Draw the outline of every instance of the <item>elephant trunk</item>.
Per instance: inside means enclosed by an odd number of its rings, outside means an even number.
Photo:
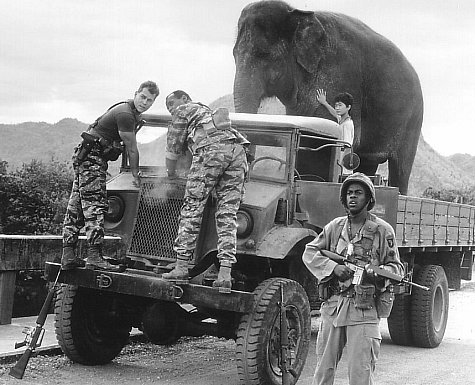
[[[234,104],[236,112],[249,113],[257,113],[260,105],[261,100],[263,97],[263,91],[261,87],[261,82],[251,76],[242,75],[238,70],[236,73],[234,84]]]

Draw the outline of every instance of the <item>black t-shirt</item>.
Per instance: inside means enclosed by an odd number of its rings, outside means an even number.
[[[118,132],[134,132],[135,129],[140,118],[140,113],[135,108],[133,100],[126,101],[128,102],[121,103],[107,111],[99,120],[97,125],[94,127],[94,131],[100,136],[110,141],[122,141]]]

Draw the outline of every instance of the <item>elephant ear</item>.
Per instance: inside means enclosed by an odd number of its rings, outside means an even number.
[[[294,44],[297,62],[306,70],[311,73],[315,73],[317,71],[319,62],[325,54],[325,49],[327,37],[325,29],[313,12],[294,10],[293,13],[297,20],[297,25],[294,36]]]

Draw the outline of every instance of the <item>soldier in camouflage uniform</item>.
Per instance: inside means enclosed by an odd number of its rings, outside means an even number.
[[[188,263],[193,254],[200,229],[204,208],[210,193],[214,189],[217,197],[216,228],[218,237],[217,256],[220,262],[220,267],[217,280],[214,281],[213,286],[227,290],[231,289],[231,265],[236,262],[236,214],[239,208],[244,190],[244,183],[248,165],[244,147],[250,143],[230,125],[229,116],[224,112],[223,124],[217,123],[210,108],[200,103],[193,102],[186,92],[178,90],[166,97],[166,105],[172,116],[172,123],[168,130],[166,160],[168,176],[174,179],[177,160],[187,145],[193,157],[187,181],[184,201],[181,210],[178,233],[174,246],[177,256],[177,264],[171,272],[161,275],[166,279],[188,279]]]
[[[137,124],[140,120],[140,114],[148,110],[160,92],[154,82],[148,81],[141,84],[133,99],[114,105],[94,123],[89,127],[86,137],[96,139],[88,150],[85,141],[76,147],[73,156],[74,178],[72,190],[68,204],[63,226],[63,254],[61,260],[62,270],[68,270],[83,266],[87,268],[114,269],[111,265],[102,258],[102,246],[104,235],[104,216],[108,208],[106,190],[106,180],[108,164],[108,157],[106,153],[106,148],[110,149],[113,142],[123,142],[129,155],[131,171],[134,180],[133,184],[138,188],[140,184],[139,171],[139,155],[135,136]],[[87,258],[85,262],[75,254],[79,232],[85,226],[87,241]]]

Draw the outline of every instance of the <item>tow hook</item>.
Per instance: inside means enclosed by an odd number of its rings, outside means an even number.
[[[102,289],[111,287],[112,281],[112,277],[108,275],[101,273],[101,274],[97,276],[96,280],[98,287]]]
[[[169,294],[173,299],[178,300],[182,298],[183,294],[183,290],[180,286],[176,285],[173,285],[169,287]]]

